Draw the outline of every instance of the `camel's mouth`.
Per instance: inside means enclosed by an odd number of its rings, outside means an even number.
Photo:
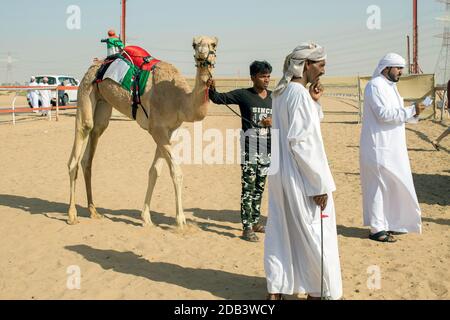
[[[209,51],[207,56],[204,58],[200,58],[196,56],[195,57],[196,67],[199,67],[204,68],[209,67],[214,68],[215,66],[215,61],[216,53],[213,51]]]

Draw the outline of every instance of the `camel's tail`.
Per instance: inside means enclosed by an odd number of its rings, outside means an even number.
[[[98,97],[98,90],[96,90],[96,85],[93,83],[96,77],[97,71],[101,64],[95,64],[91,65],[83,77],[79,85],[77,95],[77,102],[78,106],[77,111],[77,120],[82,120],[83,119],[78,119],[81,114],[86,112],[87,108],[92,110],[95,109],[95,104]],[[87,114],[92,114],[91,112]]]
[[[86,97],[90,95],[93,89],[95,79],[96,79],[97,72],[101,65],[101,63],[93,63],[95,64],[91,65],[80,82],[77,95],[77,101],[81,101]]]

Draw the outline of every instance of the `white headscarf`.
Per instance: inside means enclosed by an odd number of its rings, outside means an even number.
[[[280,95],[284,90],[292,79],[294,77],[301,78],[303,75],[304,68],[306,60],[317,61],[321,61],[326,59],[326,54],[324,48],[314,43],[302,43],[294,49],[285,59],[283,70],[283,76],[279,82],[272,95]]]
[[[381,59],[378,65],[373,74],[372,78],[374,78],[380,75],[385,68],[390,67],[402,67],[404,68],[406,64],[405,59],[401,56],[395,53],[388,53]]]

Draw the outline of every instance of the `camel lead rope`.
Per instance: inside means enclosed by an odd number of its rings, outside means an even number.
[[[260,128],[260,126],[252,121],[246,118],[239,114],[235,111],[226,103],[220,98],[221,101],[223,105],[225,105],[229,110],[242,119],[246,122],[250,124],[252,127],[256,128]]]
[[[209,89],[208,85],[205,90],[204,101],[204,103],[208,102],[209,95],[208,93]]]
[[[324,295],[324,258],[323,239],[323,218],[327,218],[329,216],[323,214],[323,210],[321,209],[320,219],[321,221],[321,300],[325,300],[326,297]]]
[[[209,86],[206,86],[204,98],[204,103],[208,102],[209,98]],[[208,82],[211,78],[212,80],[212,75],[210,71],[209,70],[208,68],[208,73],[209,77]]]
[[[220,99],[224,105],[236,115],[248,123],[252,126],[256,128],[260,127],[260,126],[252,121],[247,119],[232,109],[226,102],[221,99]],[[209,95],[209,87],[208,85],[205,91],[205,102],[206,104],[208,97],[209,99],[208,93]],[[208,70],[209,75],[209,79],[212,79],[212,75],[210,71]]]
[[[320,217],[321,223],[321,300],[324,300],[323,283],[324,282],[323,273],[324,266],[323,265],[323,227],[323,210],[321,209]]]

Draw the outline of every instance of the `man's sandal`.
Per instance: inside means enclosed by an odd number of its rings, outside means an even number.
[[[268,295],[267,293],[266,300],[284,300],[284,296],[281,294],[273,294],[269,293]]]
[[[247,228],[249,229],[244,229],[243,233],[242,238],[243,239],[250,242],[258,242],[259,240],[259,239],[255,233],[251,228]]]
[[[380,242],[386,242],[393,243],[397,241],[393,236],[386,231],[381,231],[374,234],[370,234],[369,237],[369,239]]]
[[[254,224],[252,228],[254,232],[263,233],[265,233],[265,226],[260,223]]]
[[[306,298],[306,300],[322,300],[322,297],[314,297],[308,294]]]
[[[390,235],[404,235],[408,233],[406,232],[390,231],[389,231],[386,232]]]

